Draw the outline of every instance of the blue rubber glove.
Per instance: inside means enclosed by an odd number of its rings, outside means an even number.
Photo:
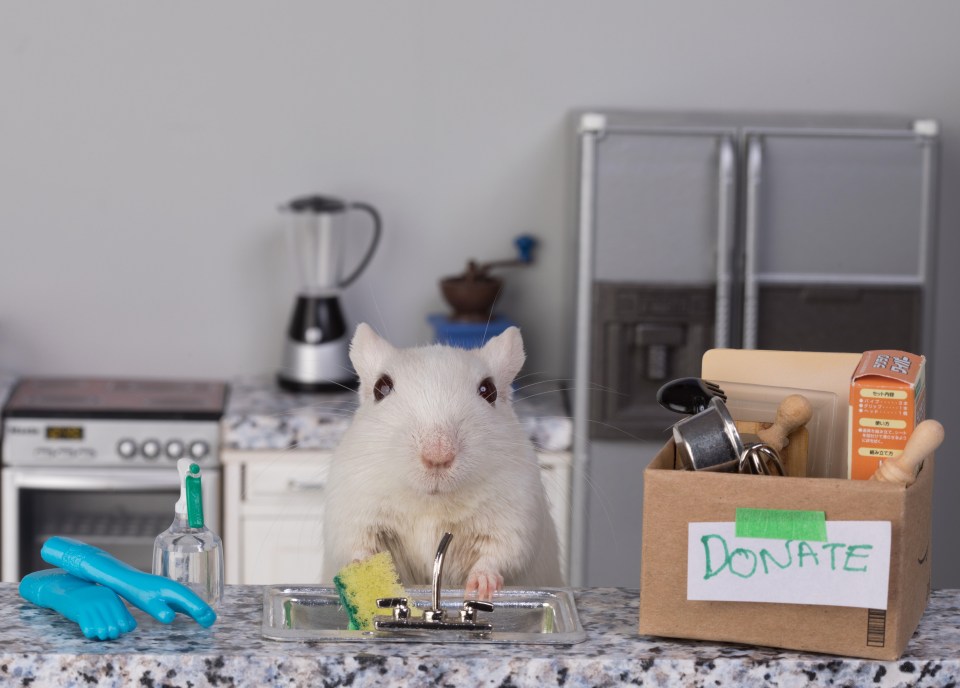
[[[29,574],[22,579],[19,586],[20,595],[25,599],[39,606],[54,610],[79,625],[82,632],[87,638],[103,640],[113,639],[136,628],[136,621],[115,592],[107,588],[76,577],[60,569],[48,569]]]
[[[212,608],[194,592],[180,583],[163,577],[143,572],[117,559],[103,550],[73,539],[56,536],[48,539],[41,548],[41,558],[48,563],[62,568],[76,577],[108,587],[134,605],[162,623],[171,623],[177,611],[189,614],[200,626],[209,627],[216,619],[216,615]]]

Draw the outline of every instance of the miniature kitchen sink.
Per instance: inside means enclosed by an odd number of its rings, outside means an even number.
[[[506,588],[495,594],[492,601],[495,610],[483,614],[483,619],[492,625],[492,631],[400,629],[359,631],[347,630],[348,620],[346,612],[341,608],[338,593],[334,587],[270,586],[264,590],[262,635],[270,639],[286,641],[319,641],[460,642],[523,644],[572,644],[584,641],[587,636],[580,623],[572,593],[569,589],[549,588],[537,590]],[[440,607],[452,614],[463,605],[463,590],[445,590],[440,594]],[[431,587],[420,587],[407,590],[411,604],[424,608],[431,607]]]
[[[447,590],[442,587],[442,573],[447,549],[453,535],[446,531],[440,540],[434,563],[431,587],[407,588],[405,597],[378,597],[375,605],[385,613],[372,616],[372,630],[350,630],[348,616],[342,608],[339,594],[334,587],[269,587],[264,590],[262,636],[278,640],[349,641],[451,642],[569,644],[584,641],[585,634],[580,623],[572,593],[567,589],[548,588],[537,590],[506,588],[497,592],[490,601],[464,599],[463,590]],[[413,615],[412,608],[420,608],[422,613]]]

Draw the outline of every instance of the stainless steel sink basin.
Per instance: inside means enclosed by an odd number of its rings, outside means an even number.
[[[263,602],[262,636],[270,639],[286,641],[325,641],[458,642],[533,644],[571,644],[583,641],[586,636],[579,620],[572,593],[566,589],[527,590],[512,588],[503,589],[493,597],[494,611],[482,614],[482,620],[492,624],[493,631],[416,630],[364,631],[347,631],[347,614],[341,609],[338,595],[334,587],[273,586],[265,588]],[[463,603],[463,590],[442,590],[441,607],[454,617]],[[431,588],[408,588],[408,596],[417,607],[430,608]]]

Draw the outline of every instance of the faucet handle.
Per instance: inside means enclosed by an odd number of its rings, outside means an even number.
[[[459,613],[461,621],[468,622],[474,622],[476,619],[477,612],[494,612],[494,605],[489,602],[477,600],[465,600]]]
[[[375,605],[379,608],[393,608],[393,617],[396,619],[405,619],[409,617],[410,610],[408,604],[408,599],[404,597],[393,597],[389,598],[378,598]]]

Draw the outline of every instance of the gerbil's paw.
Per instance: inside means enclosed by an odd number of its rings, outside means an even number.
[[[504,581],[503,576],[494,571],[475,571],[471,572],[467,580],[465,591],[467,595],[476,594],[477,598],[483,600],[488,600],[492,599],[493,594],[502,588]]]
[[[372,549],[357,549],[359,550],[354,550],[353,554],[352,563],[358,563],[367,559],[377,554],[377,551]]]

